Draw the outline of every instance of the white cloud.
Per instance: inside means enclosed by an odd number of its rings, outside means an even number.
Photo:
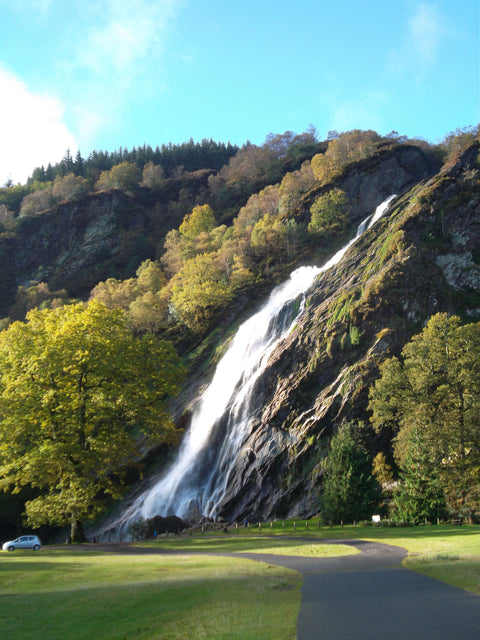
[[[339,96],[338,93],[332,92],[323,96],[321,100],[326,108],[327,130],[347,131],[357,129],[365,130],[370,129],[380,132],[385,128],[385,114],[388,113],[388,98],[382,91],[371,90],[359,95]]]
[[[410,21],[409,43],[413,49],[413,54],[426,66],[432,64],[435,60],[442,39],[443,29],[439,15],[434,5],[420,4]]]
[[[121,118],[124,109],[130,105],[132,99],[146,94],[153,86],[157,92],[164,87],[165,52],[173,20],[186,0],[96,0],[81,4],[82,20],[80,29],[75,31],[76,41],[72,47],[72,58],[63,61],[62,78],[70,77],[72,82],[69,96],[75,101],[71,111],[76,120],[76,130],[83,148],[90,146],[101,128],[112,128]]]
[[[125,127],[124,119],[133,102],[148,104],[150,97],[165,89],[167,47],[175,19],[187,0],[69,0],[67,10],[65,0],[18,0],[15,9],[24,13],[26,18],[43,21],[57,36],[56,46],[61,54],[56,56],[42,81],[53,83],[55,94],[61,96],[69,124],[83,153],[96,146],[99,133]]]
[[[393,51],[389,59],[389,69],[395,72],[402,73],[406,72],[411,73],[417,82],[422,80],[427,71],[436,63],[442,42],[448,31],[441,15],[434,4],[422,3],[415,6],[415,10],[410,17],[403,41],[398,48]]]
[[[142,66],[148,58],[157,58],[163,52],[169,26],[183,0],[158,0],[154,3],[150,0],[104,0],[90,5],[90,17],[87,31],[78,47],[76,65],[86,68],[95,75],[108,76],[113,80],[124,84],[142,73]]]
[[[0,67],[0,134],[1,145],[0,150],[0,184],[2,185],[10,178],[15,182],[24,183],[35,167],[60,161],[68,148],[75,154],[77,148],[76,141],[63,122],[64,109],[56,97],[46,94],[37,94],[31,91],[23,81],[7,69]]]

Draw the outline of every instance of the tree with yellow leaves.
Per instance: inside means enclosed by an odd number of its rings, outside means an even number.
[[[27,522],[34,527],[47,523],[64,526],[70,523],[72,540],[77,541],[83,538],[82,522],[97,515],[104,506],[106,497],[120,498],[125,469],[140,456],[140,445],[175,441],[177,436],[166,405],[168,398],[177,392],[183,376],[183,368],[172,346],[149,335],[137,338],[130,332],[124,311],[108,309],[96,300],[87,305],[81,303],[56,309],[34,310],[28,314],[26,323],[16,322],[0,334],[0,489],[18,491],[26,485],[37,489],[40,495],[26,503]]]

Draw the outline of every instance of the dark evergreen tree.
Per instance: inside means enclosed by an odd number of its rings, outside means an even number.
[[[85,170],[84,161],[79,150],[77,152],[74,163],[73,169],[73,173],[77,176],[84,176],[85,174]]]
[[[382,498],[381,486],[372,474],[372,459],[360,439],[358,429],[355,425],[346,425],[338,431],[332,439],[329,453],[324,462],[324,469],[321,513],[324,521],[334,523],[359,521],[370,517],[377,512]]]
[[[394,514],[399,518],[408,522],[422,522],[426,520],[435,522],[439,518],[443,518],[446,513],[446,507],[443,489],[443,485],[440,474],[441,462],[433,457],[431,446],[426,443],[426,435],[420,428],[413,428],[409,434],[409,447],[406,455],[401,474],[401,483],[394,496],[393,505]]]

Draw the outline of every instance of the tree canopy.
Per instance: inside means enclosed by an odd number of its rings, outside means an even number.
[[[339,430],[332,439],[329,453],[323,464],[324,473],[321,511],[324,522],[340,523],[341,521],[350,522],[368,518],[377,510],[381,499],[381,489],[379,483],[372,474],[372,459],[363,445],[359,436],[358,427],[348,424]]]
[[[349,202],[345,192],[339,189],[334,189],[318,197],[312,205],[310,210],[311,214],[311,220],[308,226],[309,231],[315,233],[328,233],[340,231],[346,228],[348,224],[348,214]]]
[[[34,310],[28,313],[26,323],[16,322],[0,334],[0,489],[17,491],[28,485],[38,490],[39,496],[26,503],[27,522],[33,526],[49,523],[62,526],[71,523],[73,538],[79,522],[95,516],[104,505],[106,497],[120,498],[124,471],[139,457],[142,445],[176,441],[177,434],[166,406],[167,399],[178,391],[183,375],[183,368],[172,346],[149,335],[137,339],[129,330],[125,314],[118,310],[109,310],[96,300],[87,305],[81,303],[56,309]]]
[[[458,317],[439,312],[431,318],[421,333],[415,336],[404,348],[400,358],[389,358],[380,368],[380,377],[370,390],[371,421],[375,429],[392,428],[395,434],[395,457],[403,473],[418,473],[419,465],[412,464],[412,455],[417,461],[423,454],[433,463],[439,475],[447,507],[452,515],[470,517],[480,509],[480,361],[478,355],[480,351],[480,323],[462,325]]]

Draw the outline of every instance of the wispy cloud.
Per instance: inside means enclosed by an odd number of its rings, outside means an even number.
[[[105,75],[112,71],[117,75],[132,77],[141,73],[141,63],[150,56],[156,58],[163,52],[168,34],[168,29],[183,0],[105,0],[101,2],[90,3],[90,23],[84,38],[78,47],[76,63],[80,66],[88,67],[93,73]]]
[[[165,53],[174,21],[185,0],[94,0],[86,3],[84,10],[88,20],[83,22],[82,31],[75,43],[70,59],[64,62],[62,73],[71,76],[71,93],[75,100],[72,110],[76,118],[76,127],[84,145],[89,146],[99,129],[109,125],[120,119],[123,110],[128,107],[133,99],[147,93],[153,84],[157,90],[165,84]]]
[[[436,64],[442,43],[448,32],[445,22],[437,6],[430,3],[416,4],[408,22],[407,28],[402,41],[389,57],[389,70],[398,73],[411,73],[417,81],[421,81],[429,69]]]
[[[430,65],[436,61],[437,54],[444,34],[444,28],[439,13],[435,6],[426,4],[421,4],[417,9],[415,13],[410,20],[408,40],[407,44],[411,49],[412,53],[425,67]]]
[[[321,101],[324,105],[326,114],[325,114],[328,130],[346,131],[354,129],[371,129],[381,132],[385,126],[385,114],[388,113],[388,96],[381,91],[373,89],[367,90],[360,94],[352,94],[341,96],[332,91],[322,97]]]
[[[38,94],[30,91],[24,82],[8,69],[0,66],[0,94],[3,98],[0,102],[0,138],[1,142],[0,165],[0,184],[4,184],[9,178],[15,182],[25,182],[35,167],[57,162],[69,147],[73,153],[77,148],[76,140],[64,123],[64,107],[56,96],[45,94]]]

